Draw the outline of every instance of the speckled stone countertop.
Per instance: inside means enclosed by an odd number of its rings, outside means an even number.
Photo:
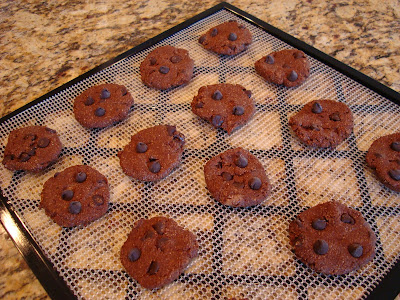
[[[197,1],[175,0],[163,1],[152,0],[144,1],[115,0],[111,1],[81,0],[52,0],[48,1],[34,0],[0,0],[0,117],[5,115],[100,64],[215,5],[221,1]],[[343,62],[397,91],[400,91],[400,0],[329,1],[315,0],[242,0],[227,2],[292,35]],[[0,299],[47,299],[47,295],[18,252],[2,226],[0,228]]]

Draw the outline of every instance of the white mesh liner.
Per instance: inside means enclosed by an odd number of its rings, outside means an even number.
[[[9,172],[0,163],[0,184],[4,195],[31,233],[37,243],[76,296],[81,299],[222,299],[233,297],[257,299],[364,299],[392,267],[400,252],[400,222],[399,213],[400,195],[383,187],[365,164],[365,153],[372,142],[378,137],[398,131],[400,127],[400,107],[316,60],[311,58],[311,77],[298,88],[288,89],[267,83],[255,73],[254,62],[269,52],[291,47],[228,11],[222,10],[200,21],[153,46],[113,65],[5,121],[1,126],[0,137],[2,151],[9,133],[13,129],[28,125],[45,125],[57,130],[64,146],[62,158],[45,172],[33,175],[22,172]],[[378,236],[376,259],[359,270],[343,276],[327,276],[316,274],[297,260],[291,250],[288,238],[288,224],[301,210],[329,200],[337,200],[361,211]],[[127,275],[119,260],[119,251],[134,222],[140,218],[148,218],[157,215],[168,216],[196,234],[200,247],[200,254],[176,281],[161,289],[154,291],[145,290]],[[56,172],[77,164],[89,164],[109,178],[111,193],[111,203],[107,215],[85,227],[68,229],[59,227],[38,208],[43,183]],[[245,209],[234,209],[220,205],[207,192],[202,168],[208,159],[228,149],[239,146],[248,149],[261,160],[273,185],[272,193],[262,205]],[[187,141],[182,164],[170,175],[158,183],[143,183],[129,178],[122,172],[116,155],[137,131],[158,124],[176,124],[179,131],[185,134]],[[353,112],[355,124],[354,133],[335,150],[321,150],[304,147],[288,128],[288,118],[306,103],[315,99],[330,99],[346,102]],[[230,136],[198,118],[190,111],[190,103],[200,86],[224,82],[237,83],[252,91],[257,110],[253,120]],[[90,86],[108,82],[125,85],[133,95],[135,104],[127,120],[102,130],[86,130],[77,123],[72,113],[73,99]],[[195,62],[194,79],[186,86],[166,91],[159,91],[145,87],[140,80],[139,65],[148,53],[156,47],[167,44],[187,49]],[[255,39],[248,50],[234,57],[219,56],[205,50],[197,41],[200,35],[210,28],[232,18],[247,25]]]

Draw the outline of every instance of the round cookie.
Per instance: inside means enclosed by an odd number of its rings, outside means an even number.
[[[383,136],[374,141],[367,152],[366,159],[367,164],[372,168],[375,169],[376,174],[380,181],[387,187],[397,192],[400,192],[400,132],[384,136]]]
[[[222,55],[235,55],[247,49],[252,41],[252,35],[250,31],[243,25],[238,23],[237,21],[231,20],[210,29],[204,34],[199,38],[199,42],[206,49]]]
[[[165,177],[173,171],[180,163],[185,141],[185,136],[177,131],[175,126],[165,125],[159,125],[140,131],[132,136],[130,143],[125,146],[123,150],[118,153],[120,164],[125,174],[139,180],[146,181],[156,181]]]
[[[73,111],[74,110],[75,119],[83,126],[87,128],[103,128],[117,122],[121,121],[126,118],[134,101],[131,95],[124,86],[115,84],[101,84],[89,88],[75,98]]]
[[[163,90],[182,85],[188,83],[191,79],[193,75],[194,61],[190,58],[187,50],[166,45],[157,48],[148,54],[140,66],[141,81],[149,87]]]
[[[277,52],[273,52],[268,55],[261,58],[255,64],[255,68],[258,74],[263,77],[266,81],[287,87],[295,87],[300,85],[309,77],[310,69],[310,63],[304,52],[296,49],[291,49],[289,50],[282,50]]]
[[[270,191],[270,183],[263,167],[258,159],[248,151],[240,148],[237,148],[228,150],[214,157],[208,161],[204,167],[204,174],[207,187],[210,193],[216,200],[225,205],[235,207],[245,207],[257,205],[264,201]]]
[[[236,129],[246,124],[253,115],[255,111],[253,100],[251,98],[251,91],[247,90],[242,86],[237,84],[226,84],[215,84],[201,87],[191,103],[191,108],[194,114],[209,122],[216,128],[222,128],[230,134]]]
[[[302,142],[310,146],[315,147],[327,148],[329,147],[334,148],[348,137],[352,133],[353,125],[353,118],[352,113],[348,106],[344,103],[331,100],[316,100],[308,103],[295,115],[290,118],[289,123],[294,132]]]
[[[62,145],[55,130],[49,128],[44,126],[29,126],[11,131],[8,137],[8,141],[4,151],[4,157],[2,162],[5,167],[10,170],[23,170],[31,172],[39,172],[57,160],[62,150]]]
[[[107,178],[96,170],[86,165],[77,165],[68,168],[61,172],[56,174],[45,182],[41,195],[41,200],[40,207],[43,208],[48,216],[61,226],[70,227],[81,225],[86,225],[104,215],[108,211],[109,191]]]
[[[154,217],[150,219],[142,219],[136,222],[126,241],[123,245],[120,252],[120,259],[124,267],[131,277],[138,281],[141,286],[148,289],[152,289],[159,288],[177,279],[183,271],[198,254],[198,245],[195,235],[189,231],[179,226],[174,220],[164,217]]]
[[[317,205],[299,214],[296,219],[291,222],[289,226],[289,234],[290,242],[294,249],[295,254],[300,260],[311,268],[318,272],[326,274],[337,275],[348,273],[359,268],[373,259],[375,252],[375,247],[376,237],[369,225],[364,219],[361,213],[342,204],[336,201],[332,201]]]

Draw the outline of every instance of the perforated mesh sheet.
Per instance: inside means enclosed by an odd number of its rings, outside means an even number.
[[[82,299],[221,299],[232,297],[255,299],[355,299],[366,297],[392,266],[400,254],[400,195],[383,188],[365,162],[365,153],[373,140],[383,135],[393,133],[400,128],[400,107],[316,60],[311,58],[311,76],[303,85],[292,90],[267,83],[255,73],[254,62],[269,52],[291,47],[228,11],[221,10],[145,50],[126,58],[4,122],[1,126],[0,139],[3,151],[9,132],[13,129],[29,125],[45,125],[58,131],[64,147],[60,160],[43,173],[31,175],[24,172],[10,172],[1,165],[0,175],[1,187],[13,210],[17,213],[47,257],[76,296]],[[337,200],[361,211],[378,237],[375,259],[359,270],[343,276],[327,276],[316,274],[297,260],[291,250],[288,237],[288,224],[301,210],[329,200]],[[176,281],[156,291],[145,290],[127,275],[119,260],[119,251],[135,221],[157,215],[168,216],[196,234],[200,247],[200,254]],[[89,164],[108,177],[111,193],[109,212],[103,217],[87,226],[69,229],[58,227],[39,207],[41,189],[45,181],[55,173],[75,164]],[[262,163],[272,183],[272,193],[263,204],[252,208],[234,209],[220,205],[207,193],[202,167],[210,158],[228,149],[239,146],[250,150]],[[116,155],[137,131],[158,124],[176,124],[179,131],[185,134],[187,141],[181,165],[168,177],[156,183],[139,182],[128,177],[122,172]],[[353,134],[335,150],[321,150],[304,147],[288,128],[288,119],[306,103],[316,99],[331,99],[346,102],[353,112],[355,125]],[[190,112],[190,103],[201,86],[224,82],[241,84],[252,92],[257,111],[253,119],[246,125],[229,136],[224,131],[215,129]],[[73,99],[90,86],[107,82],[125,85],[136,100],[128,119],[111,127],[99,130],[86,130],[78,124],[72,113]],[[139,65],[148,53],[156,47],[167,44],[187,49],[195,62],[194,79],[186,86],[166,91],[158,91],[145,87],[140,80]],[[211,27],[234,18],[247,26],[253,34],[253,43],[247,51],[235,57],[218,56],[203,49],[197,41],[199,36]]]

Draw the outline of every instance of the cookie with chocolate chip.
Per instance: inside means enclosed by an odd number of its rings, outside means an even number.
[[[210,159],[204,167],[204,172],[207,188],[210,193],[216,200],[225,205],[235,207],[245,207],[257,205],[264,201],[269,193],[271,188],[270,182],[262,165],[258,159],[248,151],[240,147],[228,150]]]
[[[120,259],[124,267],[131,277],[138,281],[141,286],[148,289],[155,289],[164,286],[178,278],[183,271],[198,254],[198,244],[194,234],[178,225],[175,221],[169,218],[160,216],[149,219],[142,219],[136,222],[126,241],[123,245],[120,252]]]
[[[89,88],[75,98],[73,111],[76,119],[81,125],[87,128],[103,128],[123,120],[127,117],[131,107],[134,102],[133,98],[125,86],[116,84],[101,84]]]
[[[62,145],[55,130],[49,128],[44,126],[29,126],[11,131],[8,137],[7,144],[4,151],[4,156],[2,162],[5,167],[10,170],[23,170],[31,172],[39,172],[57,160],[62,150]]]
[[[140,73],[142,82],[149,87],[163,90],[186,84],[190,81],[193,75],[194,63],[193,59],[191,59],[187,50],[166,45],[157,48],[149,53],[141,64],[140,67]]]
[[[367,153],[366,157],[366,161],[369,166],[374,169],[377,176],[382,183],[387,187],[397,192],[400,192],[400,132],[380,137],[372,143]]]
[[[123,150],[118,153],[120,164],[125,174],[139,180],[146,181],[156,181],[165,177],[169,174],[180,164],[185,142],[185,138],[183,134],[177,131],[175,126],[165,125],[159,125],[140,131],[132,136],[130,143],[125,146]]]
[[[242,85],[225,83],[223,84],[215,84],[201,87],[191,103],[191,108],[194,114],[209,122],[216,128],[222,128],[230,134],[236,129],[246,124],[253,115],[255,111],[255,107],[252,99],[251,98],[251,91],[247,90]]]
[[[334,148],[347,138],[352,133],[353,127],[353,118],[352,113],[348,106],[344,103],[331,100],[316,100],[308,103],[295,115],[290,118],[289,123],[294,132],[301,141],[306,144],[313,147],[328,148]]]
[[[309,77],[310,71],[310,63],[304,52],[296,49],[287,49],[282,51],[273,52],[255,62],[255,68],[257,73],[267,81],[270,82],[287,87],[295,87],[300,85]]]
[[[199,39],[199,43],[206,49],[222,55],[235,55],[240,53],[248,48],[252,41],[252,35],[250,31],[242,24],[241,24],[236,21],[232,20],[221,24],[208,30],[205,34],[201,35]]]
[[[104,215],[108,211],[109,193],[109,188],[107,178],[96,170],[89,166],[85,165],[77,165],[68,168],[56,174],[45,182],[41,195],[40,207],[44,209],[46,214],[62,227],[71,227],[80,225],[84,226]]]
[[[336,201],[332,201],[317,205],[300,213],[289,225],[289,234],[290,242],[294,249],[294,252],[301,261],[316,271],[324,274],[339,275],[348,273],[359,268],[372,260],[375,254],[375,249],[376,237],[370,226],[365,220],[360,212]]]

